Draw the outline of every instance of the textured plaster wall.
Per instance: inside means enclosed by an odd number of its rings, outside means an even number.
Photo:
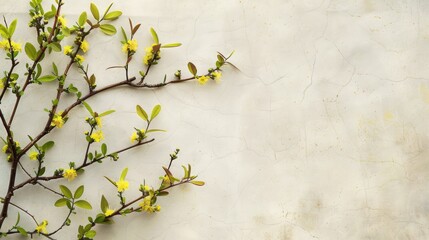
[[[159,214],[133,216],[117,219],[115,225],[98,227],[99,239],[141,239],[216,240],[263,239],[267,240],[348,239],[429,239],[429,193],[427,185],[429,178],[428,126],[429,112],[429,69],[427,64],[429,51],[429,2],[418,0],[361,0],[357,1],[319,0],[237,0],[201,1],[195,0],[167,1],[117,0],[114,6],[124,11],[124,17],[116,23],[127,27],[127,17],[143,24],[137,37],[141,49],[150,43],[149,27],[156,28],[162,42],[183,42],[182,48],[164,50],[161,64],[155,67],[150,82],[161,81],[165,72],[172,73],[179,68],[186,72],[186,63],[191,60],[203,69],[214,63],[216,50],[225,53],[237,51],[232,60],[242,71],[225,70],[222,84],[212,84],[202,87],[192,83],[171,86],[156,91],[116,90],[89,101],[97,109],[117,109],[116,113],[105,119],[106,142],[114,149],[127,145],[133,126],[140,126],[141,122],[134,112],[136,103],[148,108],[160,103],[164,108],[155,126],[169,131],[156,136],[156,143],[123,154],[119,163],[106,162],[104,166],[96,166],[76,180],[71,186],[87,185],[87,199],[97,203],[102,193],[114,199],[114,189],[101,176],[119,176],[122,167],[130,167],[129,180],[134,189],[144,178],[153,185],[162,172],[160,165],[167,164],[168,154],[177,147],[182,149],[180,163],[191,163],[195,172],[208,184],[202,188],[187,186],[172,191],[171,195],[160,200],[163,210]],[[86,59],[101,85],[124,79],[122,72],[105,68],[123,63],[118,36],[112,38],[99,35],[88,38],[91,47]],[[65,139],[47,157],[53,168],[64,167],[64,161],[80,161],[84,147],[83,138],[85,110],[81,108],[75,111],[64,129],[53,134],[54,139]],[[54,85],[44,89],[36,86],[29,89],[35,96],[25,96],[15,124],[23,131],[15,133],[25,142],[25,131],[34,134],[40,131],[46,114],[41,111],[53,97]],[[28,187],[29,193],[18,192],[16,200],[34,210],[38,217],[48,219],[54,228],[66,210],[42,208],[41,204],[52,205],[56,198],[51,196],[45,197],[37,187]],[[19,39],[27,41],[26,1],[2,0],[0,11],[9,19],[20,17]],[[83,8],[88,10],[89,0],[66,0],[65,14],[71,24]],[[0,193],[4,193],[8,176],[7,162],[0,161]],[[58,235],[58,239],[74,239],[75,225]],[[83,217],[72,218],[74,223],[95,212],[83,211]],[[110,1],[96,0],[97,5],[105,7]],[[66,60],[58,54],[57,63],[64,64]],[[132,66],[137,70],[142,64],[138,61]],[[138,194],[130,191],[129,198]],[[83,81],[77,77],[71,81]],[[173,169],[180,171],[179,164]]]

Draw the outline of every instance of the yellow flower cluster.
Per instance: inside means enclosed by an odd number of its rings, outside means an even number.
[[[133,143],[135,141],[139,142],[139,141],[143,140],[145,134],[145,130],[143,129],[142,128],[139,132],[135,131],[131,136],[130,141],[131,139],[131,143]]]
[[[40,154],[36,151],[31,151],[29,154],[30,161],[31,160],[37,160],[37,159],[39,155]]]
[[[115,211],[116,210],[108,209],[107,209],[104,214],[105,214],[106,217],[111,216]]]
[[[64,47],[64,54],[67,55],[71,54],[73,49],[73,46],[67,45],[65,46]]]
[[[69,168],[71,169],[66,169],[63,173],[63,177],[69,181],[70,181],[74,180],[77,176],[77,173],[75,169],[73,168]]]
[[[118,192],[122,192],[128,189],[129,187],[129,182],[125,180],[118,180],[120,181],[116,182],[117,190]]]
[[[143,198],[143,202],[139,203],[139,205],[142,209],[144,211],[149,213],[158,212],[162,209],[161,208],[159,205],[152,205],[153,192],[151,194]]]
[[[81,43],[80,48],[85,54],[89,49],[89,43],[85,40]]]
[[[126,53],[129,51],[130,53],[134,53],[136,52],[138,47],[138,43],[137,40],[128,40],[127,42],[122,45],[122,51]]]
[[[83,61],[84,63],[85,58],[81,55],[77,54],[75,57],[75,62],[76,62],[80,65],[82,65]]]
[[[155,54],[153,51],[153,47],[157,45],[158,44],[153,44],[152,46],[145,48],[145,51],[146,53],[143,59],[143,61],[145,65],[149,65],[149,64],[154,58],[159,59],[160,57],[160,53],[159,49]]]
[[[217,83],[219,83],[221,79],[222,76],[222,72],[218,71],[215,71],[211,73],[211,75]]]
[[[210,78],[208,76],[202,75],[204,76],[197,77],[197,81],[200,85],[204,85],[208,82]]]
[[[102,126],[102,119],[99,117],[95,117],[95,119],[97,126],[101,128]]]
[[[62,128],[62,126],[63,126],[65,122],[63,116],[62,118],[62,113],[61,111],[54,115],[54,116],[51,122],[51,126],[54,126],[58,128]]]
[[[58,19],[58,25],[64,27],[66,26],[67,22],[65,18],[63,17],[65,16],[59,16]]]
[[[2,147],[2,151],[5,153],[9,150],[9,146],[7,144]],[[15,147],[18,148],[20,147],[20,143],[17,141],[15,141]]]
[[[48,221],[46,220],[44,220],[41,224],[36,227],[35,230],[39,233],[45,233],[45,234],[47,233],[46,226],[48,225]]]
[[[90,135],[90,138],[95,142],[99,142],[104,139],[104,136],[102,131],[100,130],[99,130],[95,132]]]
[[[4,38],[1,42],[0,40],[0,48],[4,49],[6,51],[10,51],[12,47],[13,52],[14,51],[21,51],[22,49],[22,47],[20,43],[15,43],[17,42],[11,41],[9,44],[9,40],[5,39]]]

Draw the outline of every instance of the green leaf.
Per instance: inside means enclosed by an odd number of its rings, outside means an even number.
[[[109,207],[109,205],[107,199],[103,196],[105,195],[102,195],[101,199],[100,208],[101,206],[101,210],[104,214],[106,212]]]
[[[4,25],[0,24],[0,35],[4,38],[6,39],[9,38],[9,32],[8,30]]]
[[[84,185],[81,185],[81,186],[77,188],[74,194],[74,199],[78,199],[83,195],[84,191]]]
[[[58,42],[54,42],[48,45],[51,49],[52,48],[53,51],[57,52],[61,52],[62,49],[60,44]]]
[[[158,36],[156,32],[152,27],[150,30],[150,31],[154,40],[155,43],[158,44],[159,44],[159,40]]]
[[[110,179],[109,177],[105,176],[104,176],[106,179],[116,187],[117,187],[116,182]]]
[[[101,150],[103,155],[106,155],[107,151],[107,146],[104,142],[101,146]]]
[[[184,175],[183,179],[185,179],[189,178],[189,173],[188,169],[184,166],[182,164],[182,168],[184,169]]]
[[[17,219],[15,225],[15,226],[19,224],[20,220],[20,214],[18,211],[17,215]],[[2,200],[3,200],[3,199],[2,198]]]
[[[201,181],[191,181],[191,183],[197,186],[204,186],[204,184],[207,184],[205,182]]]
[[[147,131],[147,133],[154,132],[166,132],[166,130],[160,129],[151,129]]]
[[[137,113],[143,120],[148,121],[148,116],[145,110],[139,105],[136,106],[136,111]]]
[[[191,62],[188,63],[188,68],[191,74],[195,76],[196,76],[197,72],[197,69],[195,65]]]
[[[13,35],[15,31],[17,23],[17,19],[16,19],[14,20],[13,20],[9,26],[8,33],[9,31],[9,37],[11,38]]]
[[[23,236],[27,237],[28,235],[27,231],[21,227],[17,226],[15,227],[17,231],[18,230],[19,233]]]
[[[109,24],[104,24],[100,25],[100,28],[103,33],[107,35],[115,35],[117,31],[115,27],[113,25]]]
[[[25,45],[25,52],[30,59],[34,61],[37,57],[37,52],[35,47],[29,42],[28,41]]]
[[[125,42],[129,41],[128,40],[128,38],[123,27],[121,27],[121,31]]]
[[[55,63],[54,62],[52,63],[53,71],[54,75],[58,76],[58,69]]]
[[[168,44],[163,44],[162,43],[161,48],[171,48],[178,47],[182,45],[181,43],[172,43]]]
[[[109,110],[107,111],[106,111],[98,115],[99,117],[103,117],[115,112],[115,110]]]
[[[174,177],[170,170],[168,168],[164,167],[163,168],[166,173],[166,174],[168,177],[171,183],[175,182],[174,181]]]
[[[156,105],[152,110],[151,117],[150,121],[151,119],[151,121],[159,114],[161,110],[161,106],[160,105]]]
[[[96,231],[95,230],[91,230],[85,233],[85,237],[92,239],[96,236]]]
[[[122,12],[120,11],[113,11],[111,12],[106,15],[105,15],[104,19],[107,20],[115,20],[119,18],[122,14]]]
[[[84,100],[82,103],[90,114],[92,116],[94,116],[94,113],[92,109],[89,105],[90,104],[87,104]]]
[[[62,207],[66,205],[68,201],[66,198],[61,198],[57,200],[54,204],[54,206],[58,207]]]
[[[55,144],[54,141],[50,141],[46,142],[46,143],[42,145],[41,149],[46,152],[47,151],[51,149]]]
[[[63,185],[61,185],[59,186],[61,191],[65,197],[70,199],[72,198],[72,194],[70,190],[65,186]]]
[[[84,200],[79,200],[75,202],[75,205],[78,207],[85,209],[91,210],[92,208],[91,204],[88,202]]]
[[[197,186],[201,186],[205,185],[205,182],[201,181],[192,181],[189,183],[191,183]]]
[[[94,221],[96,223],[103,223],[105,219],[105,215],[103,214],[97,214],[97,215]]]
[[[46,75],[44,76],[43,76],[38,79],[37,80],[37,81],[42,82],[49,82],[53,81],[57,79],[57,76],[51,75]]]
[[[121,172],[120,180],[124,180],[127,174],[128,170],[128,168],[124,168],[126,169],[123,169],[122,174]]]
[[[83,11],[79,17],[78,22],[78,23],[80,26],[84,26],[85,22],[86,23],[87,18],[87,14],[84,10],[84,13]]]
[[[90,5],[90,9],[93,16],[96,20],[99,20],[100,16],[99,11],[97,7],[94,3],[91,3]]]
[[[158,193],[157,196],[166,196],[170,193],[166,191],[162,191]]]

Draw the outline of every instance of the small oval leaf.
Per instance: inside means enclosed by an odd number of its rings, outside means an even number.
[[[201,186],[205,185],[205,182],[201,181],[192,181],[189,183],[191,183],[197,186]]]
[[[68,200],[64,198],[60,198],[62,199],[58,199],[55,203],[54,206],[58,207],[62,207],[66,205],[68,201]]]
[[[25,45],[25,52],[30,59],[34,61],[35,60],[37,56],[37,52],[35,47],[29,42],[28,41]]]
[[[84,200],[79,200],[75,202],[75,205],[78,207],[85,209],[91,210],[92,208],[91,204],[88,202]]]
[[[161,106],[160,105],[156,105],[152,110],[151,117],[150,121],[151,119],[151,121],[159,114],[161,110]]]
[[[115,35],[117,31],[115,27],[113,25],[109,24],[104,24],[100,25],[100,28],[103,33],[107,35]]]
[[[84,191],[84,187],[82,184],[81,186],[77,188],[74,194],[74,198],[77,199],[78,199],[83,195]]]
[[[61,191],[65,197],[70,199],[71,197],[72,199],[72,194],[70,190],[65,186],[63,185],[61,185],[59,186]]]
[[[136,111],[137,113],[143,120],[148,121],[148,116],[145,110],[139,105],[136,106]]]
[[[120,11],[113,11],[109,13],[103,18],[106,20],[115,20],[119,18],[122,14],[122,12]]]
[[[191,74],[195,76],[196,76],[197,72],[197,69],[195,65],[191,62],[188,63],[188,68]]]
[[[38,79],[37,80],[37,81],[42,82],[49,82],[53,81],[57,79],[57,76],[51,75],[46,75],[44,76],[43,76]]]
[[[91,3],[90,5],[90,9],[93,16],[96,20],[99,20],[100,16],[99,11],[97,7],[94,3]]]
[[[79,15],[78,23],[81,27],[82,26],[86,23],[87,18],[87,14],[86,12],[82,12],[80,16]]]

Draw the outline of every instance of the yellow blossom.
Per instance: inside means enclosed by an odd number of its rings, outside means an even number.
[[[62,16],[59,16],[58,19],[58,24],[61,26],[65,27],[67,23],[66,19]]]
[[[39,153],[36,151],[31,151],[29,154],[30,161],[31,160],[37,160]]]
[[[17,43],[13,41],[12,40],[10,44],[9,41],[10,40],[4,39],[1,41],[0,42],[0,48],[2,48],[6,51],[10,51],[11,50],[11,46],[12,46],[12,50],[15,51],[21,51],[22,49],[22,47],[20,43]]]
[[[138,141],[139,137],[137,133],[138,132],[133,132],[133,135],[132,133],[130,140],[131,138],[131,142]]]
[[[137,40],[128,40],[127,42],[123,44],[122,49],[123,52],[127,53],[128,51],[133,53],[137,51],[138,45],[138,44]]]
[[[7,144],[2,147],[2,151],[5,153],[9,150],[9,146]],[[18,148],[20,147],[20,143],[17,141],[15,141],[15,147]]]
[[[136,130],[131,136],[132,137],[130,139],[132,144],[134,141],[138,141],[143,140],[140,137],[139,133]],[[144,136],[145,131],[146,130],[142,129],[140,130],[140,134]]]
[[[64,54],[67,55],[71,54],[72,52],[73,46],[66,45],[65,47],[64,45]]]
[[[0,89],[3,89],[4,88],[4,84],[2,80],[0,80]]]
[[[145,192],[149,192],[152,188],[150,186],[146,185],[144,185],[143,189]]]
[[[89,43],[85,40],[81,43],[80,48],[81,50],[86,53],[89,49]]]
[[[84,61],[85,60],[83,56],[78,54],[75,56],[75,61],[79,64],[81,65]]]
[[[102,126],[102,119],[100,117],[96,117],[95,119],[97,126],[101,128]]]
[[[223,74],[219,71],[214,71],[216,72],[212,72],[211,74],[215,81],[218,83],[220,82],[222,75]]]
[[[60,113],[54,115],[53,120],[52,118],[51,126],[54,126],[58,128],[62,128],[63,124],[64,126],[64,122],[65,122],[63,117],[62,116],[62,112],[58,112]]]
[[[146,53],[143,59],[143,61],[145,65],[149,65],[149,64],[155,57],[159,57],[160,52],[159,49],[155,56],[153,52],[153,47],[157,45],[155,44],[152,45],[152,46],[145,48],[145,51]]]
[[[21,44],[19,43],[15,43],[17,42],[12,41],[12,47],[14,51],[21,51],[22,49]]]
[[[66,170],[65,170],[63,174],[63,177],[69,181],[70,181],[74,180],[77,176],[77,173],[75,169],[71,168]]]
[[[90,137],[93,141],[98,142],[99,142],[104,139],[104,136],[102,131],[100,130],[98,131],[97,131],[91,134]]]
[[[129,185],[129,182],[125,180],[118,180],[120,181],[116,182],[118,192],[122,192],[128,189]]]
[[[46,220],[44,220],[41,224],[36,227],[35,229],[38,233],[42,233],[41,232],[46,234],[47,233],[46,226],[48,225],[48,221]]]
[[[202,85],[206,84],[209,79],[209,77],[204,75],[205,76],[201,76],[197,78],[198,83],[201,85]]]
[[[104,214],[105,214],[106,217],[111,216],[115,211],[116,210],[108,209],[107,209]]]
[[[7,51],[10,49],[9,41],[6,39],[2,39],[4,40],[0,41],[0,48],[1,48]]]
[[[152,199],[153,195],[152,194],[148,196],[146,196],[143,200],[143,202],[139,203],[139,205],[142,209],[144,211],[150,213],[157,212],[161,210],[161,207],[158,205],[153,206],[152,203]]]

